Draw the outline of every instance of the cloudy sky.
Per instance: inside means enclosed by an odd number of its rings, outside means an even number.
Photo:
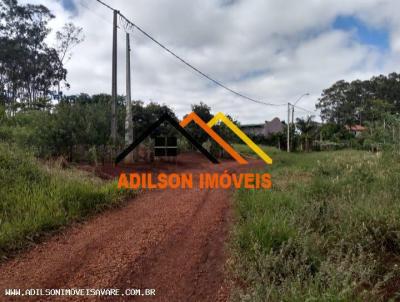
[[[299,106],[309,109],[315,109],[315,104],[323,89],[328,87],[338,80],[368,79],[373,75],[400,71],[400,1],[394,0],[211,0],[104,0],[178,54],[206,73],[236,90],[253,98],[282,105],[271,107],[253,103],[235,96],[214,85],[189,69],[136,30],[131,34],[132,54],[132,97],[147,102],[151,100],[171,106],[181,117],[190,110],[190,105],[202,101],[211,106],[214,112],[222,111],[235,117],[243,123],[259,123],[277,116],[286,120],[286,103],[295,101],[303,93],[311,93],[299,102]],[[55,32],[66,22],[73,22],[84,29],[85,41],[73,50],[73,58],[66,64],[70,86],[69,94],[84,92],[91,94],[111,91],[112,12],[93,0],[26,0],[22,2],[41,3],[53,11],[57,18],[50,23]],[[118,36],[118,92],[125,95],[125,29],[120,25]],[[309,113],[297,109],[296,116],[303,116]],[[49,44],[54,36],[50,35]]]

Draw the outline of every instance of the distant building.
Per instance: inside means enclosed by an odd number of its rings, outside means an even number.
[[[354,135],[358,137],[362,132],[367,130],[367,128],[363,126],[359,125],[353,125],[351,126],[347,125],[345,126],[348,131],[353,133]]]
[[[279,133],[284,131],[285,123],[281,122],[279,118],[275,117],[275,118],[270,121],[271,122],[265,121],[265,123],[263,124],[254,124],[242,125],[241,128],[246,134],[251,135],[263,136],[266,138],[270,136],[271,135]]]

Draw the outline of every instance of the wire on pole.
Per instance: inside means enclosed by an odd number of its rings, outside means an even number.
[[[311,111],[311,110],[303,108],[297,105],[293,105],[292,103],[292,106],[299,109],[313,114],[314,112],[315,114],[316,110]]]
[[[250,101],[256,103],[269,106],[287,106],[284,104],[275,104],[258,100],[236,91],[217,80],[208,75],[182,58],[160,42],[154,38],[140,27],[136,24],[131,21],[126,17],[119,11],[110,6],[101,0],[95,0],[112,11],[116,11],[120,17],[121,21],[130,26],[126,26],[126,28],[132,27],[135,28],[152,41],[160,47],[170,54],[197,73],[204,77],[218,86],[228,91],[237,96]]]

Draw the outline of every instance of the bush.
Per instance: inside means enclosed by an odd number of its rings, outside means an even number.
[[[106,182],[81,171],[70,169],[65,170],[40,164],[32,155],[20,150],[14,146],[8,144],[0,143],[0,256],[21,247],[29,241],[39,236],[42,232],[55,229],[72,221],[80,219],[90,214],[119,203],[125,197],[132,196],[131,191],[119,191],[115,182]]]

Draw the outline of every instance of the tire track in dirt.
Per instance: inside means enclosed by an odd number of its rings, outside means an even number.
[[[61,233],[10,260],[0,265],[0,301],[20,301],[26,299],[3,297],[4,288],[119,288],[123,291],[127,288],[156,288],[156,297],[121,297],[120,301],[226,301],[227,295],[224,286],[224,266],[226,258],[225,244],[228,235],[230,216],[230,191],[222,190],[175,190],[149,191],[141,194],[123,207],[105,212],[84,223],[72,226]],[[224,162],[219,165],[197,164],[202,160],[196,158],[194,168],[184,171],[218,171],[243,169],[247,171],[252,168],[262,166],[260,160],[247,166],[240,166],[233,162]],[[53,297],[30,298],[37,301],[80,301],[119,300],[114,298],[100,297]]]
[[[223,282],[223,263],[215,263],[224,258],[224,241],[228,230],[226,226],[228,218],[229,204],[225,195],[229,192],[217,192],[206,191],[201,199],[201,206],[188,221],[172,232],[159,249],[154,250],[139,261],[129,266],[127,271],[122,272],[115,283],[121,288],[128,288],[134,285],[143,288],[156,288],[159,295],[157,301],[211,301],[210,297],[216,297]],[[169,280],[182,280],[177,284],[171,284]],[[139,284],[133,284],[132,280],[140,280]]]

